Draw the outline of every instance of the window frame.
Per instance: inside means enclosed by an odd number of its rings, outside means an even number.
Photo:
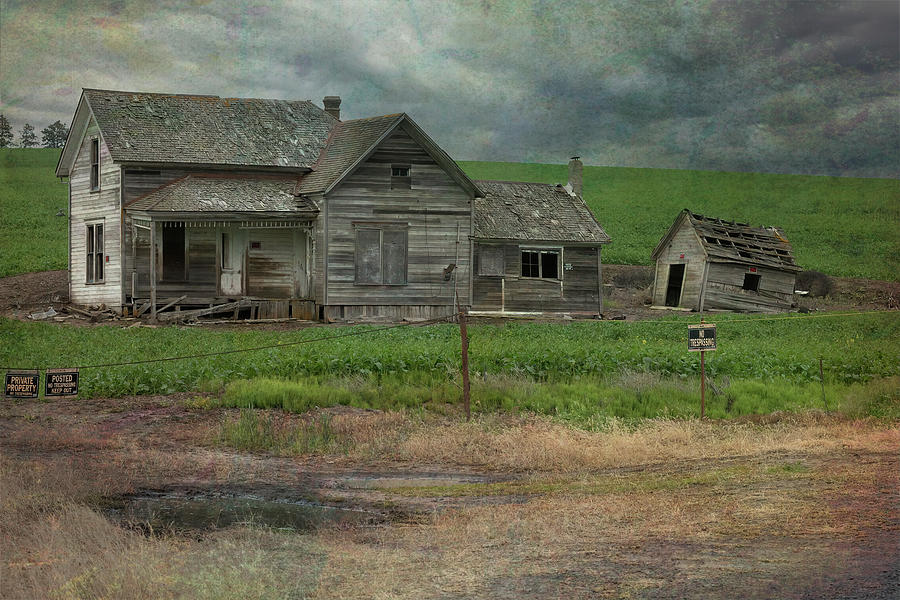
[[[519,247],[520,263],[520,277],[524,279],[540,279],[550,281],[562,281],[563,268],[562,270],[563,247],[542,248],[538,247]],[[543,265],[542,254],[556,254],[557,273],[557,277],[545,277],[543,274]],[[524,275],[524,256],[525,252],[538,254],[537,264],[538,270],[538,276]]]
[[[761,281],[761,274],[757,273],[744,273],[744,280],[742,286],[742,290],[752,292],[759,293]],[[748,287],[748,281],[751,281],[755,283],[755,287]]]
[[[391,184],[391,189],[411,189],[411,164],[391,164],[390,180]],[[406,173],[405,175],[399,174],[395,175],[395,171],[403,171],[404,169]]]
[[[105,220],[85,222],[85,285],[96,285],[105,283],[106,267],[105,269],[106,259],[104,239],[105,235]],[[99,266],[100,278],[97,277],[98,268]]]
[[[376,286],[401,287],[409,285],[409,225],[405,223],[362,223],[354,223],[354,285],[361,286]],[[360,266],[361,247],[359,241],[359,235],[361,231],[378,231],[378,245],[380,265],[379,274],[380,281],[360,281]],[[385,254],[385,231],[396,232],[403,232],[404,236],[403,257],[403,282],[386,282]]]
[[[92,137],[90,140],[90,179],[89,181],[91,193],[99,192],[101,188],[100,181],[100,141],[99,137]]]

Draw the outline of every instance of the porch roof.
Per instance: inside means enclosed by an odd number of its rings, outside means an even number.
[[[153,213],[209,213],[210,215],[224,213],[276,213],[288,216],[318,212],[318,207],[309,199],[295,197],[293,192],[297,182],[297,176],[236,175],[214,174],[190,174],[161,187],[133,201],[126,206],[126,210]]]

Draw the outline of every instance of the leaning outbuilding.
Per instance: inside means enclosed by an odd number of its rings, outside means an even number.
[[[698,311],[715,310],[754,312],[775,312],[791,309],[796,275],[802,269],[795,263],[790,243],[781,229],[774,227],[752,227],[746,224],[698,215],[684,209],[651,254],[656,264],[653,297],[654,307],[676,307]]]

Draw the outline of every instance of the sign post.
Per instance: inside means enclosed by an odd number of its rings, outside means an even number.
[[[697,325],[689,325],[688,347],[688,351],[699,351],[701,360],[701,419],[705,419],[705,352],[716,350],[716,324],[704,324],[701,317],[701,323]]]

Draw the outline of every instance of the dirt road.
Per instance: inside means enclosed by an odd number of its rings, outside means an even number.
[[[819,416],[772,423],[664,423],[633,431],[584,434],[609,453],[606,458],[528,469],[528,456],[512,471],[491,459],[478,464],[479,446],[467,448],[471,460],[460,461],[448,445],[458,432],[479,432],[479,444],[504,443],[509,431],[538,454],[567,457],[558,425],[540,422],[489,422],[464,425],[449,416],[423,423],[371,411],[334,415],[338,434],[353,441],[339,452],[298,456],[239,451],[222,443],[222,427],[239,419],[233,410],[196,408],[195,398],[187,396],[5,403],[0,414],[3,507],[2,578],[17,593],[49,592],[85,574],[84,560],[115,573],[131,573],[134,597],[175,595],[172,581],[184,581],[182,557],[197,569],[209,568],[233,585],[230,556],[255,552],[246,569],[281,566],[269,576],[268,591],[283,587],[297,598],[895,598],[900,591],[900,486],[900,434],[891,426]],[[292,533],[268,533],[265,510],[253,526],[222,521],[205,523],[194,508],[212,500],[219,518],[238,501],[243,512],[264,506],[311,506],[364,514],[363,520],[322,519],[315,527]],[[193,523],[170,521],[168,530],[115,520],[109,516],[136,498],[160,498],[192,507]],[[113,524],[83,532],[66,521],[68,506],[85,506],[79,520],[98,518]],[[124,589],[125,583],[94,572],[90,590]],[[278,415],[286,423],[314,422],[320,415]],[[136,571],[135,561],[159,556],[153,570]],[[316,570],[298,578],[292,574],[315,558]],[[50,498],[40,511],[30,512],[37,496]],[[707,441],[703,450],[693,447],[698,436]]]

